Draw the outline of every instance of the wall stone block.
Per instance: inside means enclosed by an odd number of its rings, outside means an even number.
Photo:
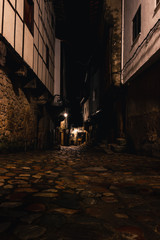
[[[1,86],[0,95],[0,152],[4,150],[23,150],[33,148],[35,141],[37,128],[36,115],[32,106],[31,107],[31,102],[27,99],[22,89],[16,85],[16,81],[12,81],[6,74],[4,71],[0,70],[0,88]]]
[[[159,61],[158,61],[145,71],[139,75],[132,81],[128,87],[126,102],[126,131],[131,147],[138,153],[158,157],[160,157],[160,96],[159,91],[160,93],[159,69]]]

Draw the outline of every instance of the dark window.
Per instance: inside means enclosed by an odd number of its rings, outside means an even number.
[[[25,3],[24,8],[24,20],[27,26],[32,34],[33,36],[34,30],[34,5],[33,0],[25,0],[24,3]]]
[[[141,31],[141,6],[140,6],[136,13],[134,18],[133,19],[133,43]]]
[[[160,0],[156,0],[157,5],[160,1]]]
[[[46,47],[46,66],[49,70],[49,48],[47,44]]]
[[[52,28],[54,28],[54,16],[52,14],[51,20]]]
[[[93,99],[91,100],[95,101],[97,97],[97,90],[95,88],[93,91]]]

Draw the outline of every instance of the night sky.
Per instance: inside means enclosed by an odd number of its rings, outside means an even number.
[[[82,96],[83,83],[85,78],[86,71],[88,67],[88,63],[97,47],[96,43],[97,35],[97,29],[95,25],[91,21],[90,10],[92,0],[61,0],[64,6],[55,10],[57,19],[56,24],[56,37],[62,39],[65,46],[66,51],[67,65],[66,73],[67,85],[67,91],[68,99],[70,103],[71,115],[71,120],[73,123],[82,124],[81,114],[80,103]],[[59,3],[60,5],[60,0],[54,0],[55,7]],[[99,1],[93,1],[98,2]]]

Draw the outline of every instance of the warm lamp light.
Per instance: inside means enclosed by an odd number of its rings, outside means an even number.
[[[68,114],[66,113],[64,113],[64,117],[67,118]]]

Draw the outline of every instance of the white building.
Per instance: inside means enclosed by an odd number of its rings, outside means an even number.
[[[160,21],[159,17],[160,11],[160,0],[151,0],[153,1],[147,0],[122,0],[122,83],[124,83],[136,74],[141,68],[144,68],[147,64],[152,63],[152,59],[157,57],[160,49],[160,43],[159,39],[160,35]]]
[[[55,26],[55,21],[53,7],[52,3],[48,1],[38,0],[0,0],[0,36],[5,38],[5,39],[19,55],[24,61],[34,72],[50,92],[53,95],[54,77],[54,44],[55,34],[54,30]]]
[[[60,61],[60,49],[56,47],[56,54],[55,51],[55,16],[52,1],[40,0],[0,0],[0,152],[2,148],[11,149],[15,149],[42,148],[46,148],[52,146],[54,137],[55,126],[54,111],[52,107],[52,103],[54,100],[54,95],[59,93],[60,69],[59,63]],[[55,74],[55,58],[56,56],[56,62],[57,70]],[[56,81],[53,80],[56,76]]]
[[[89,114],[90,116],[89,107],[89,99],[87,99],[83,106],[83,121],[86,122],[89,120]]]
[[[131,145],[136,152],[144,153],[149,155],[160,156],[160,127],[159,123],[160,115],[160,83],[159,79],[160,71],[160,20],[160,0],[122,0],[122,40],[121,81],[126,91],[126,108],[125,119],[126,135]]]

